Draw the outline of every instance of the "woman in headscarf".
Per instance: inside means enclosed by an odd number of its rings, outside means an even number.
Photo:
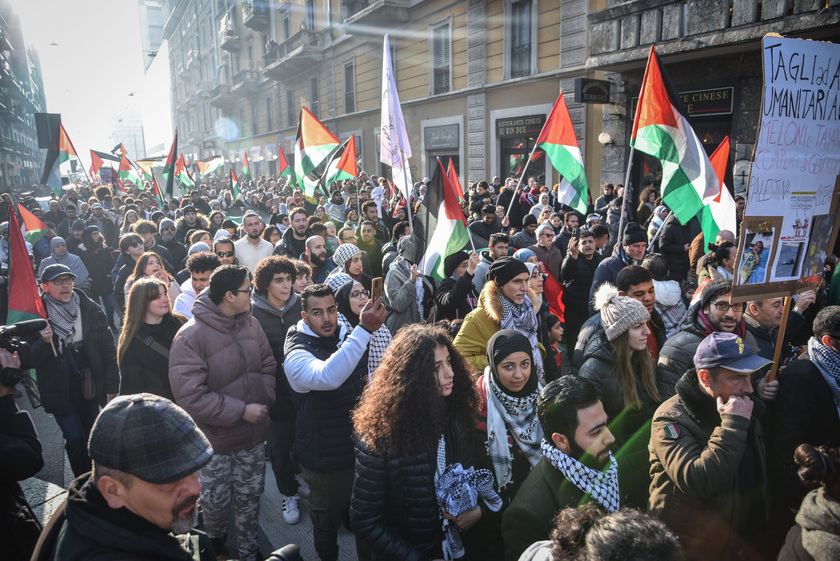
[[[549,203],[549,195],[547,192],[539,193],[538,203],[531,207],[530,214],[532,214],[539,219],[541,218],[541,214],[545,208],[550,208]]]
[[[435,287],[429,278],[421,274],[417,267],[405,258],[404,254],[409,242],[409,236],[405,236],[398,241],[398,256],[392,263],[386,274],[384,281],[383,301],[388,312],[386,323],[391,333],[395,334],[401,327],[413,323],[420,323],[426,320],[434,304],[434,297]]]
[[[474,274],[480,258],[476,252],[458,251],[446,257],[444,261],[444,273],[446,277],[435,292],[435,301],[437,305],[437,320],[445,319],[449,320],[462,319],[476,307],[478,302],[478,294],[473,283]]]
[[[489,468],[494,474],[496,486],[504,504],[499,512],[486,511],[467,542],[475,559],[504,560],[504,547],[501,531],[502,515],[533,467],[541,458],[540,445],[543,435],[537,412],[537,400],[541,388],[538,381],[531,346],[527,338],[516,330],[499,330],[488,342],[486,353],[488,365],[475,384],[479,399],[479,407],[475,415],[477,467]]]
[[[338,310],[338,321],[340,325],[345,325],[349,334],[360,322],[360,312],[370,298],[368,290],[358,281],[343,273],[328,280],[327,284],[333,289]],[[371,376],[381,362],[387,348],[392,340],[392,335],[384,324],[373,333],[368,346],[368,371]]]
[[[50,256],[42,260],[39,267],[38,272],[39,277],[44,269],[48,266],[54,264],[58,264],[67,265],[76,276],[75,281],[75,287],[86,291],[89,287],[89,273],[80,257],[68,252],[66,243],[64,239],[56,236],[50,240]]]
[[[448,465],[459,463],[465,468],[474,466],[473,444],[470,433],[471,417],[477,401],[466,364],[442,327],[416,324],[407,327],[397,334],[353,414],[356,436],[356,470],[350,509],[350,518],[357,539],[368,547],[376,559],[410,561],[443,559],[442,544],[444,538],[441,516],[466,531],[483,515],[479,505],[455,517],[441,511],[436,494],[436,483]]]
[[[333,255],[332,258],[336,268],[331,272],[329,276],[337,275],[341,273],[345,273],[365,286],[368,291],[371,287],[371,277],[363,272],[363,251],[353,244],[341,244]]]

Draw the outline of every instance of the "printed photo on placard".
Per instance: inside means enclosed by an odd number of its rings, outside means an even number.
[[[767,280],[768,262],[773,252],[773,243],[775,236],[775,227],[768,230],[759,232],[747,231],[743,254],[739,264],[736,277],[738,285],[744,285],[762,283]]]
[[[803,278],[807,278],[822,273],[825,265],[828,246],[834,226],[836,214],[828,214],[830,215],[813,216],[813,223],[802,276]]]

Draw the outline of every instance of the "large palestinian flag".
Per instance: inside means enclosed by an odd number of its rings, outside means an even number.
[[[339,141],[307,108],[302,107],[295,144],[294,166],[296,175],[303,186],[305,196],[313,199],[328,158],[339,145]]]
[[[177,156],[178,130],[176,129],[172,144],[162,173],[163,178],[166,180],[165,193],[169,198],[174,197],[174,183],[177,165]]]
[[[135,184],[139,188],[143,189],[143,181],[139,174],[135,171],[130,162],[124,153],[121,157],[118,172],[120,179],[123,183],[130,182]]]
[[[664,201],[683,225],[702,211],[706,198],[715,197],[720,191],[718,180],[703,146],[684,115],[679,99],[652,45],[646,69],[633,125],[631,144],[635,149],[658,158],[662,166],[661,194]]]
[[[72,158],[78,159],[77,153],[64,128],[60,122],[56,130],[46,157],[44,169],[40,183],[49,186],[54,193],[59,194],[63,194],[61,179],[60,165],[68,161]]]
[[[728,230],[737,236],[736,204],[724,181],[725,174],[729,156],[730,146],[729,137],[727,136],[709,158],[718,179],[718,191],[715,197],[708,200],[701,213],[701,223],[705,244],[715,243],[717,234],[722,230]]]
[[[290,176],[293,182],[296,178],[295,173],[293,168],[290,164],[283,150],[282,146],[278,143],[278,176]]]
[[[554,105],[550,114],[542,129],[537,141],[538,147],[543,150],[554,167],[562,177],[557,192],[559,202],[571,207],[584,216],[588,207],[588,186],[581,153],[575,132],[563,94],[561,93]]]
[[[10,234],[9,239],[10,251],[9,306],[7,320],[7,324],[12,324],[20,321],[47,317],[45,306],[39,296],[31,260],[27,250],[21,230],[14,212],[9,212],[9,218]]]
[[[23,223],[23,227],[24,239],[31,244],[34,244],[45,235],[49,228],[44,222],[25,207],[19,204],[18,207]]]
[[[459,205],[455,190],[443,168],[439,158],[431,180],[427,187],[427,191],[423,203],[414,217],[411,237],[405,253],[408,260],[416,264],[420,272],[440,280],[444,279],[444,262],[446,257],[465,248],[471,241],[465,218]]]
[[[341,181],[345,179],[355,179],[359,174],[358,170],[354,135],[351,135],[339,158],[332,160],[325,173],[323,184],[328,188],[331,183],[335,181]]]
[[[196,160],[196,164],[198,168],[200,177],[203,177],[224,166],[224,159],[220,154],[215,156],[211,156],[202,160]]]

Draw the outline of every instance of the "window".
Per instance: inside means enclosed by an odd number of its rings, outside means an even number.
[[[355,60],[351,60],[344,63],[344,103],[345,113],[350,113],[355,112]]]
[[[511,30],[510,73],[511,79],[532,74],[531,64],[532,58],[532,0],[511,0]]]
[[[431,70],[432,94],[441,94],[450,91],[451,87],[451,32],[450,23],[448,22],[432,26],[431,31]]]
[[[294,98],[294,93],[292,89],[286,89],[286,100],[287,124],[289,128],[295,126],[297,117],[295,113]]]
[[[306,0],[305,5],[305,19],[304,21],[306,29],[311,30],[315,30],[315,4],[314,0]]]
[[[266,107],[266,130],[269,131],[273,130],[272,115],[272,103],[271,96],[267,96],[265,99]]]
[[[310,81],[310,105],[309,109],[315,117],[320,118],[319,107],[319,86],[317,77],[313,77]]]
[[[291,35],[291,27],[290,14],[287,5],[286,8],[281,15],[281,41],[287,41]]]
[[[251,107],[252,129],[252,135],[256,135],[258,131],[258,113],[256,104],[252,104]]]
[[[254,69],[253,41],[253,38],[249,37],[246,42],[247,64],[247,69]]]

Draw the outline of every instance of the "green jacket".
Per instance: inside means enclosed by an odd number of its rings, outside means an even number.
[[[510,561],[517,561],[525,550],[535,542],[548,539],[556,514],[561,510],[568,507],[576,507],[591,501],[590,497],[565,478],[563,474],[552,466],[549,460],[543,457],[532,470],[517,493],[513,501],[503,514],[502,531],[505,547],[505,560]]]
[[[720,415],[713,399],[700,389],[695,369],[690,369],[676,384],[677,394],[665,401],[654,414],[649,447],[651,483],[648,510],[651,515],[662,520],[677,534],[689,559],[727,559],[746,546],[745,541],[764,533],[766,526],[765,490],[766,486],[766,461],[764,444],[758,420],[766,406],[754,397],[753,419],[728,414]],[[748,505],[741,504],[741,492],[738,487],[739,469],[747,445],[751,446],[756,467],[753,487],[756,491],[755,500]],[[751,531],[740,538],[735,529],[744,528],[747,520]]]

